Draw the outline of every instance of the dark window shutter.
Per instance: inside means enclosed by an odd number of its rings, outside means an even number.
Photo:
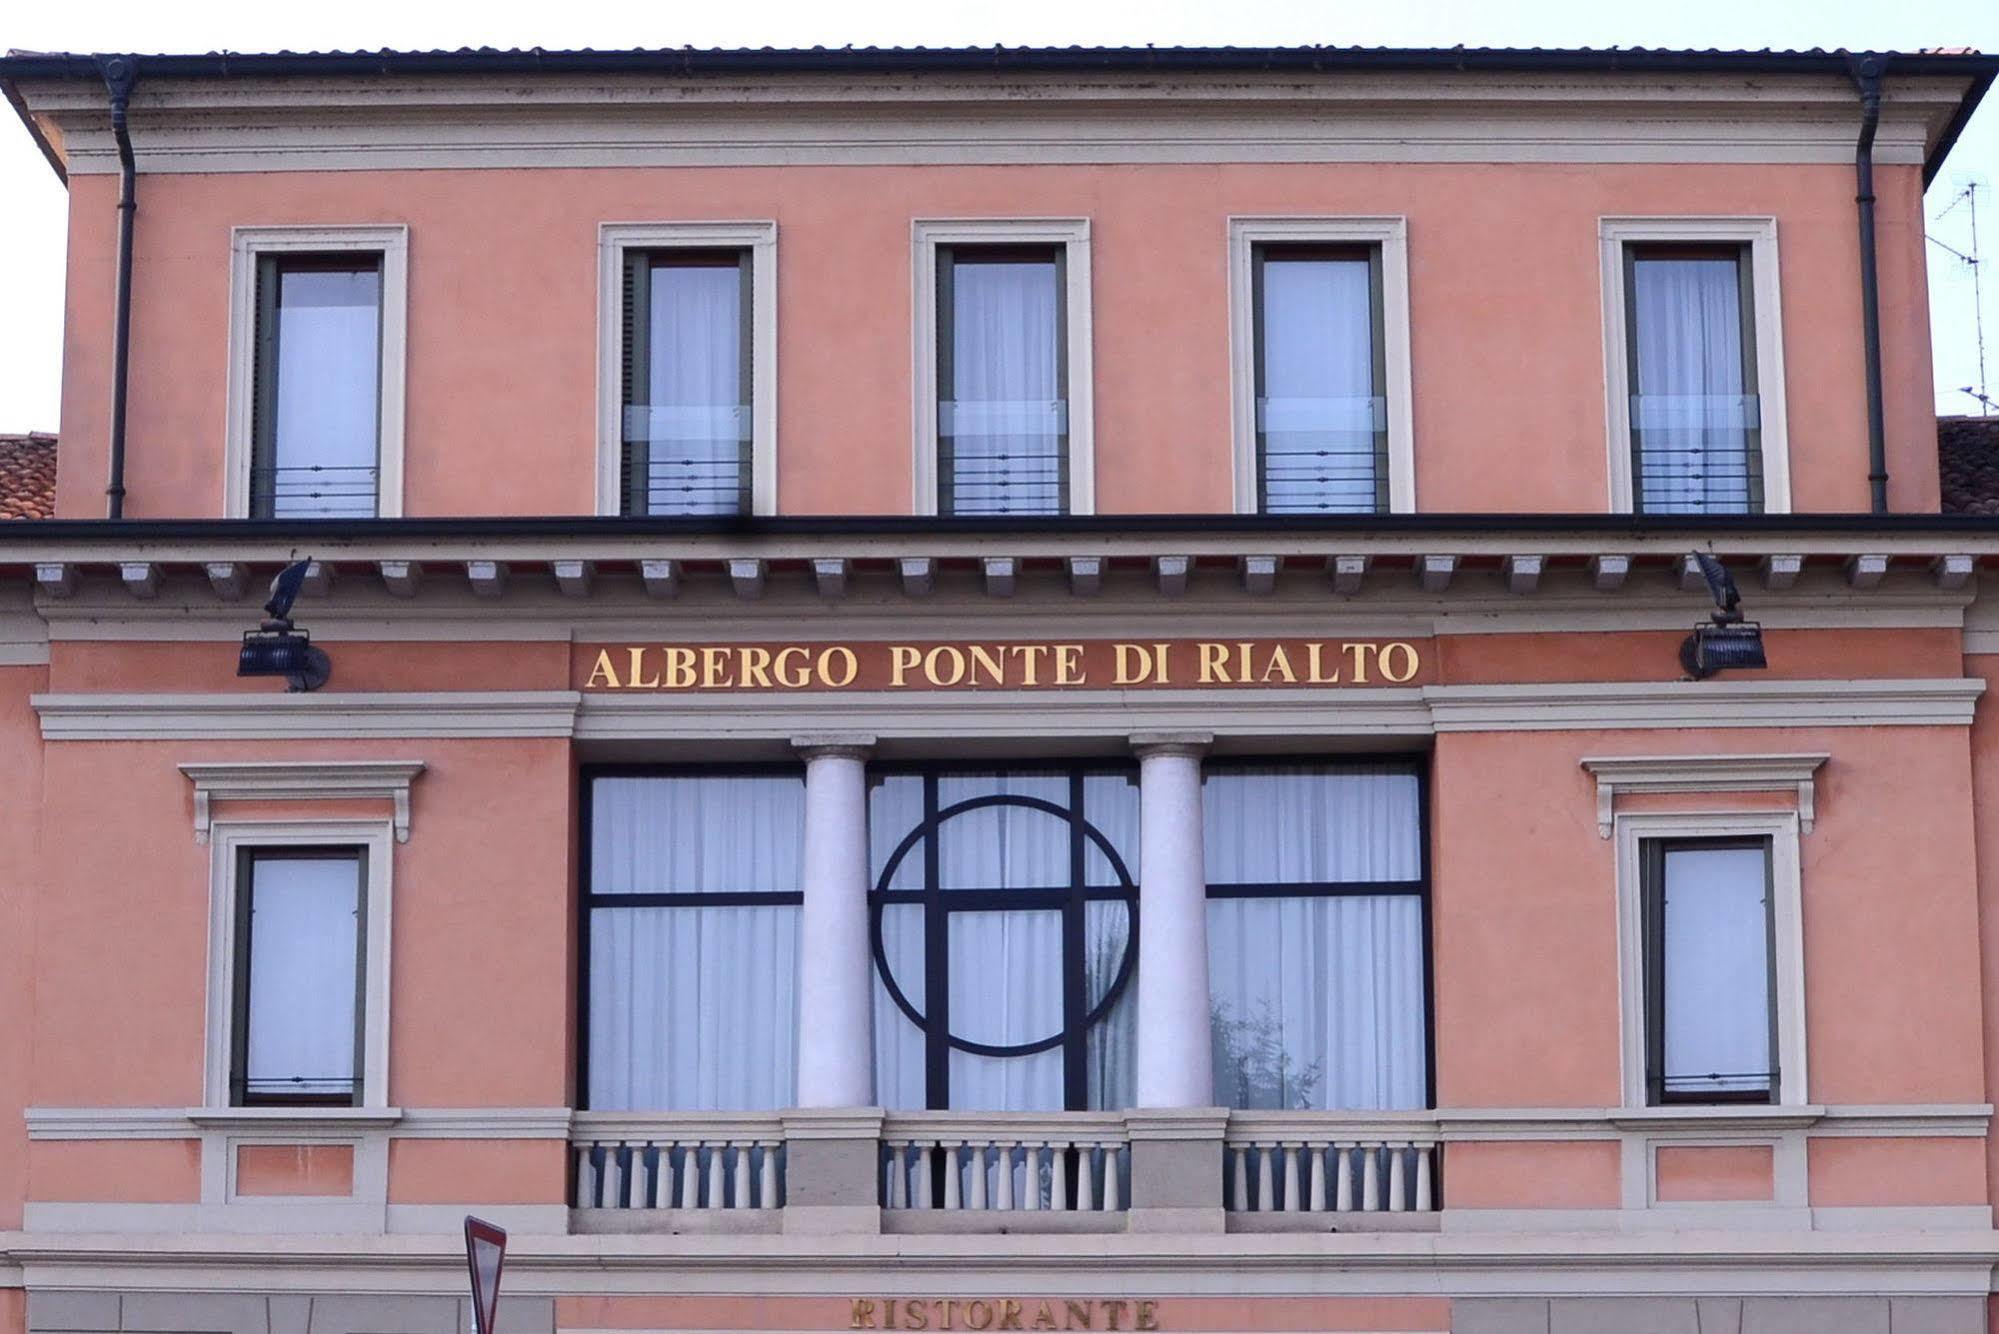
[[[648,443],[642,434],[631,429],[630,408],[646,406],[650,396],[649,381],[650,346],[649,282],[650,254],[631,250],[624,255],[622,290],[621,385],[620,437],[622,444],[621,465],[623,481],[622,513],[643,515],[648,509]]]

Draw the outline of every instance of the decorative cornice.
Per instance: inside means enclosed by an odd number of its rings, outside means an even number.
[[[1985,683],[1972,677],[1907,680],[1761,680],[1541,683],[1321,690],[1281,688],[936,692],[827,691],[585,694],[573,691],[212,694],[61,693],[31,696],[45,740],[246,739],[504,737],[713,742],[724,739],[786,742],[819,733],[866,734],[894,740],[1033,737],[1124,739],[1136,733],[1163,732],[1251,738],[1277,735],[1410,737],[1449,732],[1969,725]]]
[[[83,693],[34,695],[30,701],[40,717],[44,740],[155,739],[244,739],[497,737],[566,737],[573,734],[580,695],[571,691],[465,692],[198,694]]]
[[[422,761],[316,760],[252,762],[189,762],[176,766],[194,784],[194,831],[197,844],[206,844],[212,823],[212,803],[221,800],[307,800],[388,798],[393,804],[393,823],[396,842],[408,842],[410,830],[410,785],[425,767]]]
[[[1613,830],[1615,797],[1620,793],[1631,794],[1795,791],[1800,832],[1811,833],[1815,818],[1815,774],[1830,756],[1818,754],[1728,754],[1584,758],[1580,764],[1596,778],[1599,836],[1609,838]]]

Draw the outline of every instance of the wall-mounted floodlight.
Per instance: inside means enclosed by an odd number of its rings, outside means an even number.
[[[287,679],[292,692],[313,691],[330,680],[331,666],[327,653],[311,644],[309,633],[294,628],[289,615],[311,564],[310,560],[301,560],[287,566],[272,580],[272,597],[264,608],[267,618],[257,630],[244,632],[236,675],[240,677],[280,676]]]
[[[1698,624],[1679,649],[1680,663],[1695,680],[1707,679],[1722,670],[1765,669],[1767,665],[1760,624],[1746,621],[1739,607],[1740,593],[1724,565],[1715,557],[1696,551],[1694,557],[1717,607],[1707,623]]]

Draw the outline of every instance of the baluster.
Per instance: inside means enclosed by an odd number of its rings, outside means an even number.
[[[906,1207],[907,1180],[906,1142],[897,1140],[889,1140],[884,1143],[888,1159],[886,1197],[886,1208],[897,1209]]]
[[[1077,1177],[1077,1190],[1076,1209],[1080,1212],[1092,1212],[1095,1208],[1095,1183],[1094,1144],[1086,1141],[1075,1145]]]
[[[1041,1188],[1041,1176],[1042,1144],[1037,1141],[1031,1141],[1026,1144],[1023,1185],[1024,1190],[1023,1207],[1027,1210],[1039,1211],[1042,1207]]]
[[[1336,1195],[1335,1210],[1342,1212],[1351,1212],[1354,1206],[1352,1163],[1352,1151],[1355,1146],[1350,1142],[1337,1142],[1330,1151],[1336,1154]]]
[[[1013,1153],[1015,1145],[1014,1141],[1001,1141],[996,1143],[997,1156],[997,1173],[995,1181],[995,1209],[1001,1211],[1011,1211],[1015,1209],[1014,1198]]]
[[[960,1210],[962,1202],[962,1190],[960,1176],[960,1159],[958,1150],[963,1141],[939,1141],[940,1155],[939,1165],[944,1173],[944,1209],[948,1211]]]
[[[699,1202],[700,1170],[699,1141],[681,1143],[680,1148],[680,1184],[679,1207],[688,1210],[697,1209]]]
[[[1405,1212],[1405,1165],[1406,1151],[1410,1146],[1406,1143],[1391,1143],[1386,1147],[1389,1158],[1389,1195],[1387,1207],[1390,1212]]]
[[[1327,1208],[1325,1163],[1326,1145],[1308,1144],[1306,1148],[1310,1163],[1309,1208],[1312,1212],[1322,1212]]]
[[[1051,1192],[1050,1209],[1057,1212],[1068,1211],[1067,1160],[1068,1142],[1050,1140],[1049,1145],[1051,1164]]]
[[[1116,1212],[1121,1210],[1119,1159],[1120,1145],[1115,1141],[1105,1141],[1102,1146],[1103,1174],[1102,1207],[1105,1212]]]
[[[730,1207],[740,1209],[751,1207],[751,1146],[749,1141],[732,1141],[735,1154],[732,1193],[729,1203]]]
[[[918,1153],[918,1169],[917,1182],[918,1198],[912,1202],[912,1207],[924,1209],[934,1208],[933,1178],[934,1168],[933,1159],[937,1141],[926,1139],[914,1142]]]
[[[1275,1145],[1259,1142],[1253,1146],[1258,1169],[1257,1192],[1257,1209],[1265,1213],[1276,1208],[1274,1201],[1275,1183]]]
[[[779,1141],[759,1141],[758,1145],[763,1152],[760,1167],[759,1197],[758,1207],[765,1210],[779,1208],[778,1162],[780,1145]]]
[[[989,1145],[982,1141],[970,1144],[969,1167],[970,1173],[968,1209],[982,1211],[987,1210],[988,1189],[987,1172],[988,1168],[987,1155]]]
[[[705,1187],[706,1194],[705,1209],[716,1210],[724,1207],[726,1195],[725,1174],[726,1165],[725,1158],[726,1141],[719,1141],[709,1145],[704,1140],[704,1146],[708,1152]]]
[[[1249,1196],[1247,1154],[1245,1146],[1240,1142],[1233,1146],[1234,1166],[1233,1193],[1232,1208],[1238,1212],[1247,1212],[1249,1208]]]
[[[601,1206],[607,1209],[622,1208],[622,1184],[624,1177],[622,1155],[626,1147],[621,1142],[604,1145],[604,1161],[601,1180],[602,1188]]]
[[[629,1176],[629,1207],[635,1210],[649,1209],[652,1193],[653,1169],[648,1163],[649,1143],[641,1142],[630,1147],[631,1158]]]
[[[1298,1156],[1300,1145],[1295,1142],[1282,1145],[1283,1159],[1283,1198],[1280,1206],[1284,1211],[1293,1212],[1299,1210],[1301,1203],[1300,1176]]]
[[[1362,1209],[1369,1212],[1380,1211],[1379,1145],[1367,1144],[1360,1149],[1364,1160]]]
[[[1418,1148],[1416,1159],[1415,1210],[1426,1212],[1433,1210],[1432,1164],[1431,1160],[1435,1150],[1435,1145],[1425,1144]]]
[[[589,1208],[595,1205],[594,1191],[595,1187],[594,1144],[584,1143],[577,1148],[576,1208]]]

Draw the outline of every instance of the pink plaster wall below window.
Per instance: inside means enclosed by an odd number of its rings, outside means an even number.
[[[1615,1141],[1582,1141],[1578,1142],[1461,1142],[1448,1145],[1445,1156],[1446,1204],[1451,1209],[1470,1208],[1538,1209],[1545,1208],[1616,1208],[1621,1204],[1620,1147]]]
[[[200,1199],[200,1141],[186,1140],[74,1141],[31,1141],[28,1162],[28,1199],[34,1201],[93,1203],[194,1203]]]
[[[1660,1146],[1654,1155],[1655,1199],[1667,1203],[1696,1202],[1769,1201],[1773,1199],[1773,1151],[1770,1145],[1719,1146],[1688,1146]]]
[[[350,1145],[240,1145],[236,1151],[235,1193],[240,1196],[350,1196],[353,1192],[354,1148]]]
[[[1939,1206],[1980,1205],[1987,1202],[1983,1140],[1975,1138],[1847,1138],[1817,1137],[1808,1141],[1809,1201],[1815,1207],[1862,1206]]]
[[[566,1144],[552,1140],[490,1140],[470,1141],[402,1139],[391,1142],[389,1165],[389,1201],[400,1204],[459,1203],[562,1204],[566,1197]]]

